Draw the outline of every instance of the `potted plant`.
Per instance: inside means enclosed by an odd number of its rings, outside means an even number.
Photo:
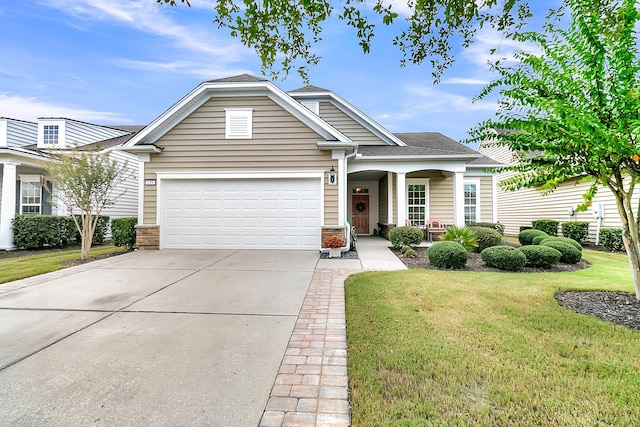
[[[345,247],[346,244],[344,238],[341,236],[337,236],[333,235],[335,236],[330,236],[325,239],[323,243],[323,247],[329,248],[329,258],[337,258],[341,257],[341,248]]]

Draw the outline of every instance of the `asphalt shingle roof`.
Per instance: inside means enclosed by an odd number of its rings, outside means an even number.
[[[289,91],[288,93],[295,93],[314,92],[331,92],[330,90],[319,87],[312,85],[306,85],[306,86]]]
[[[207,81],[210,83],[216,83],[233,82],[237,83],[242,82],[266,82],[267,80],[262,78],[245,73],[240,75],[223,78],[211,80]]]

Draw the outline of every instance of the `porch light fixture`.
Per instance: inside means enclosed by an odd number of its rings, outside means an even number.
[[[361,187],[357,187],[354,189],[354,193],[362,193],[362,189]]]
[[[335,184],[336,182],[336,171],[334,167],[332,166],[329,172],[329,184]]]

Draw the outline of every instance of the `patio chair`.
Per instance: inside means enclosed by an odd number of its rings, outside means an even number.
[[[426,226],[427,230],[428,240],[433,241],[434,236],[440,236],[446,232],[445,228],[445,224],[439,219],[432,218],[428,220]]]

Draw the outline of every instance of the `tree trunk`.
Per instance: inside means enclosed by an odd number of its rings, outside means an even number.
[[[81,259],[87,259],[89,256],[89,252],[91,248],[93,237],[92,216],[90,215],[83,214],[82,217],[81,245]]]
[[[636,226],[637,222],[633,214],[631,207],[631,201],[624,197],[631,198],[626,194],[623,195],[614,191],[618,209],[621,218],[622,226],[622,237],[629,261],[637,300],[640,301],[640,240]]]

